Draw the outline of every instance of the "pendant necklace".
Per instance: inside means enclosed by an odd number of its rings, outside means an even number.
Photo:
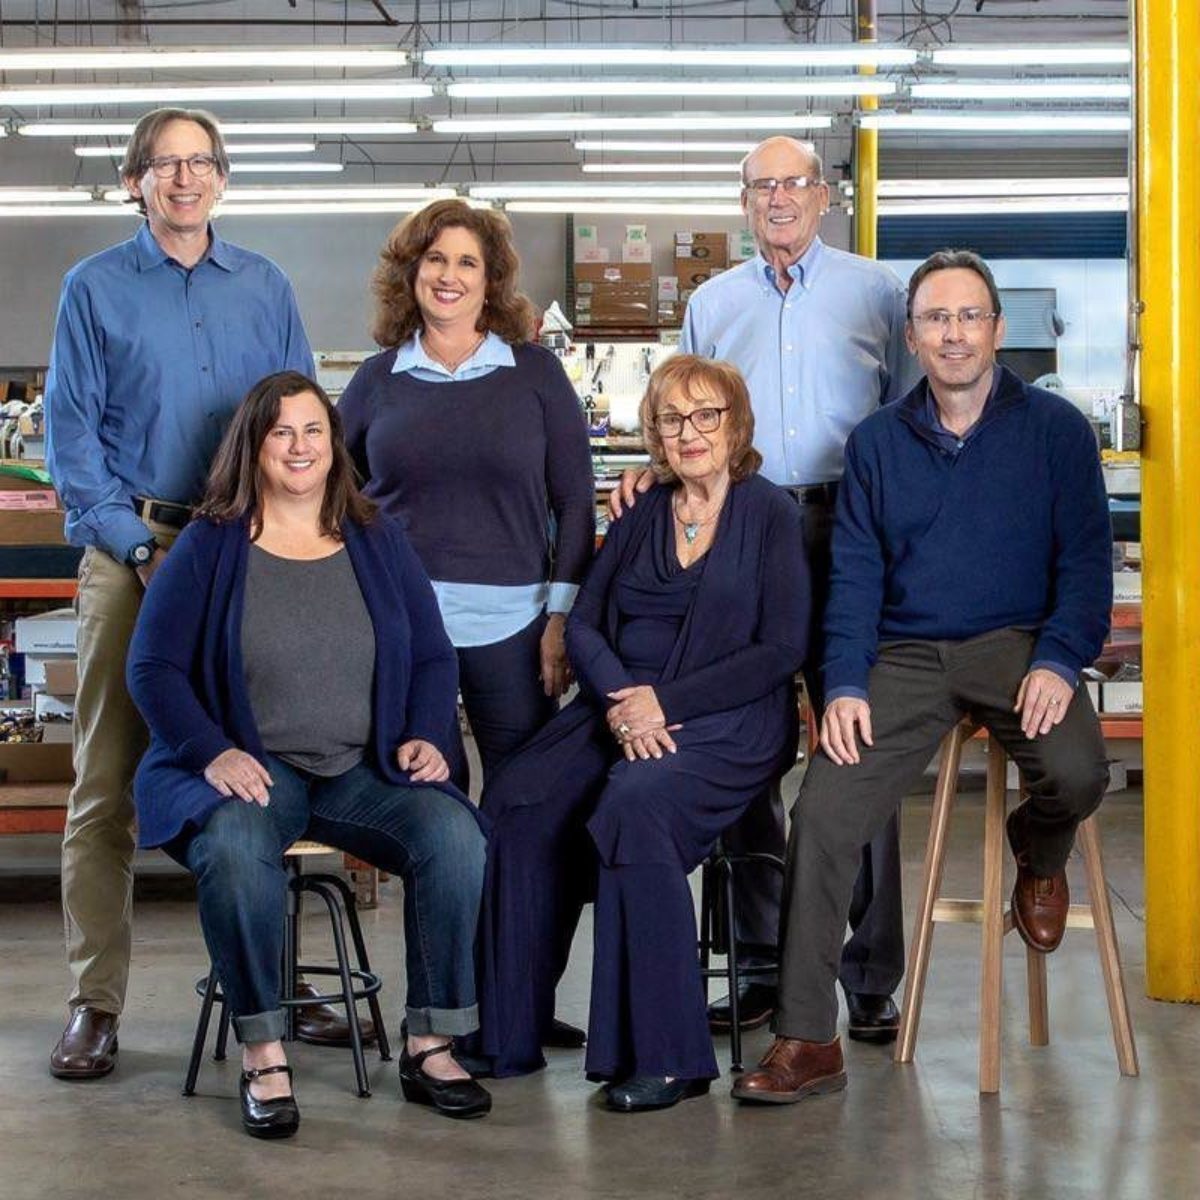
[[[425,346],[426,351],[429,355],[446,368],[449,373],[453,374],[459,366],[473,356],[486,339],[487,335],[486,330],[464,354],[452,361],[447,360],[437,353]]]
[[[687,521],[679,513],[678,494],[673,501],[673,514],[682,528],[686,542],[689,546],[695,543],[701,528],[711,523],[719,515],[725,496],[724,492],[718,501],[714,510],[709,516],[693,521]]]

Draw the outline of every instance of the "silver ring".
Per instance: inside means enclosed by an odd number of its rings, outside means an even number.
[[[1058,706],[1060,703],[1060,699],[1054,698],[1049,701],[1049,706]]]
[[[628,736],[631,732],[631,727],[626,723],[623,722],[618,725],[616,732],[622,736]]]

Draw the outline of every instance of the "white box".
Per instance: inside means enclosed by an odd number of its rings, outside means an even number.
[[[15,623],[14,651],[26,654],[46,654],[62,656],[74,656],[76,648],[76,615],[73,609],[64,608],[30,617],[19,618]]]
[[[1094,708],[1098,713],[1101,709],[1101,686],[1099,682],[1087,681],[1085,685],[1092,702]]]
[[[1140,602],[1142,598],[1142,575],[1140,571],[1121,571],[1113,573],[1113,597],[1114,603],[1123,603]]]
[[[652,261],[651,245],[645,241],[626,241],[622,245],[621,261],[625,263],[648,263]]]
[[[34,715],[36,720],[43,721],[49,716],[68,718],[73,718],[75,705],[75,696],[56,696],[46,692],[36,691],[33,696]]]
[[[61,662],[75,657],[73,654],[46,655],[40,654],[25,654],[25,683],[33,687],[46,685],[46,666],[48,662]]]
[[[647,243],[648,239],[647,225],[643,224],[627,224],[625,227],[625,242],[631,242]],[[629,261],[638,261],[636,260],[626,260]]]
[[[1102,685],[1102,693],[1103,711],[1108,714],[1135,713],[1139,714],[1143,712],[1143,683],[1139,681],[1113,683],[1107,682]]]
[[[608,263],[610,259],[610,252],[608,248],[588,247],[581,248],[576,246],[575,263]]]
[[[679,300],[679,282],[676,276],[657,276],[657,298],[659,302],[673,302]]]
[[[755,257],[757,250],[757,245],[752,231],[748,229],[743,229],[732,235],[730,241],[730,259],[734,262],[744,261]]]
[[[50,722],[42,726],[42,744],[73,744],[73,723],[68,721]]]

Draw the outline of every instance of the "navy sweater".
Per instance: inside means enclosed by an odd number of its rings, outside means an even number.
[[[1038,634],[1031,661],[1078,671],[1098,657],[1108,630],[1112,600],[1111,523],[1095,440],[1089,422],[1065,399],[1026,384],[1002,366],[998,384],[972,436],[957,454],[942,449],[922,415],[928,391],[924,379],[904,398],[873,413],[854,430],[846,446],[846,468],[837,503],[824,670],[826,691],[865,688],[881,640],[960,640],[1005,627],[1029,628]]]
[[[392,373],[395,349],[375,355],[360,367],[338,402],[347,444],[368,481],[363,491],[402,524],[431,579],[443,582],[520,586],[548,581],[580,584],[592,556],[594,537],[594,490],[586,422],[576,394],[556,356],[543,348],[528,344],[512,346],[516,364],[467,381],[440,383],[423,382],[407,372]],[[555,517],[555,544],[550,544],[550,512]]]

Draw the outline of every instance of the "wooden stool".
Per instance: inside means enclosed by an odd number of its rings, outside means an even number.
[[[1006,753],[997,739],[989,734],[985,818],[983,895],[981,901],[940,898],[949,820],[956,794],[962,747],[976,729],[966,722],[955,727],[943,740],[922,879],[921,894],[909,954],[901,1025],[894,1061],[910,1063],[914,1055],[935,922],[982,923],[980,1003],[979,1087],[982,1094],[999,1092],[1002,982],[1002,940],[1014,925],[1002,884],[1007,847],[1005,834],[1006,798]],[[1067,925],[1095,929],[1118,1066],[1122,1075],[1137,1076],[1138,1063],[1101,852],[1099,834],[1092,817],[1078,827],[1077,844],[1083,858],[1090,904],[1071,906]],[[1030,1032],[1030,1043],[1038,1047],[1049,1043],[1046,956],[1026,946]]]

